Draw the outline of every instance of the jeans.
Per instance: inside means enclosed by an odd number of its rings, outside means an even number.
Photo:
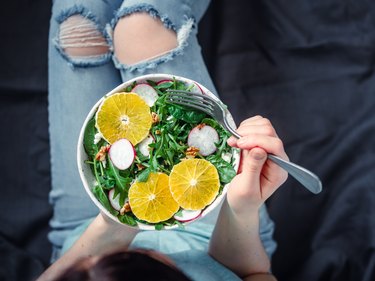
[[[74,231],[78,227],[97,215],[98,210],[84,190],[78,172],[76,161],[76,151],[78,136],[83,122],[91,108],[102,96],[123,82],[140,75],[152,73],[164,73],[182,76],[195,80],[204,85],[214,93],[215,89],[202,57],[201,51],[197,38],[197,24],[205,12],[209,4],[209,0],[182,0],[178,1],[160,0],[145,0],[141,1],[131,0],[99,0],[95,1],[77,0],[54,0],[50,28],[49,55],[49,126],[51,153],[52,189],[50,193],[50,201],[54,209],[54,215],[50,222],[52,229],[48,237],[54,247],[53,260],[57,258],[64,243]],[[128,65],[121,62],[114,50],[114,30],[120,19],[137,12],[144,12],[153,18],[160,19],[165,28],[175,31],[177,36],[177,47],[152,58]],[[261,213],[264,218],[262,238],[268,246],[270,254],[276,246],[272,241],[273,225],[268,216],[264,207]],[[73,55],[67,52],[68,47],[93,47],[96,51],[87,55]],[[214,223],[217,212],[212,214],[212,218],[207,218],[207,223]]]

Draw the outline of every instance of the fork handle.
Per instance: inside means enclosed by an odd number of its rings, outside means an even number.
[[[322,184],[320,180],[315,174],[308,170],[292,162],[283,159],[277,156],[272,154],[268,154],[268,158],[285,170],[298,181],[307,189],[313,193],[316,194],[320,193],[322,190]]]
[[[308,170],[292,162],[283,159],[277,156],[272,154],[268,154],[268,159],[269,159],[282,168],[286,171],[298,181],[307,189],[316,195],[322,191],[322,184],[319,178],[315,174]],[[231,126],[227,126],[229,131],[237,138],[242,138]]]

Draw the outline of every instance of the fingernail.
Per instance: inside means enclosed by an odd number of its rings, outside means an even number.
[[[233,143],[235,140],[236,139],[232,136],[231,136],[227,139],[227,143]]]
[[[238,142],[237,140],[238,144],[240,144],[240,145],[245,143],[245,140],[242,136],[239,140],[238,138]]]

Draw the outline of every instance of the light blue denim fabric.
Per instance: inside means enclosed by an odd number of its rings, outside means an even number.
[[[80,236],[90,220],[98,214],[98,210],[86,193],[80,179],[76,162],[76,150],[79,132],[83,122],[91,108],[102,96],[123,82],[140,75],[152,73],[167,73],[186,77],[198,81],[216,94],[214,86],[204,63],[197,37],[197,24],[207,9],[210,0],[182,0],[178,1],[162,0],[127,1],[113,0],[90,1],[82,0],[54,0],[50,28],[49,63],[49,125],[51,152],[52,189],[50,195],[50,201],[54,209],[54,214],[50,223],[52,228],[49,238],[54,247],[52,262],[60,256],[62,247],[64,252]],[[179,43],[177,48],[159,57],[132,65],[121,64],[113,52],[112,37],[113,29],[120,18],[129,14],[142,11],[146,12],[152,16],[160,18],[166,27],[176,31]],[[65,53],[61,45],[59,28],[63,22],[71,16],[76,14],[81,15],[93,22],[108,43],[109,51],[102,55],[87,57],[72,57]],[[205,250],[218,213],[218,209],[205,218],[199,221],[201,227],[197,228],[193,224],[183,231],[141,232],[134,241],[134,246],[141,245],[136,241],[142,241],[142,245],[150,245],[165,252],[172,253],[184,249]],[[260,213],[261,219],[261,237],[269,256],[275,250],[275,243],[272,239],[274,225],[269,218],[266,209],[262,208]],[[160,241],[170,241],[162,235],[171,235],[171,239],[176,241],[171,247],[166,245],[156,245],[155,239],[160,236]]]

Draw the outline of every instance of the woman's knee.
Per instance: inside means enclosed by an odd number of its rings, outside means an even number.
[[[125,16],[119,20],[114,29],[113,39],[114,41],[114,51],[116,56],[120,62],[127,65],[132,65],[147,60],[160,56],[174,49],[178,46],[177,35],[175,31],[166,27],[160,19],[160,18],[151,16],[145,12],[140,12]]]
[[[60,24],[59,31],[59,36],[58,36],[60,48],[65,52],[67,56],[74,57],[80,57],[104,55],[109,52],[109,46],[102,32],[98,28],[95,23],[95,22],[80,14],[76,14],[69,17],[64,21]]]

